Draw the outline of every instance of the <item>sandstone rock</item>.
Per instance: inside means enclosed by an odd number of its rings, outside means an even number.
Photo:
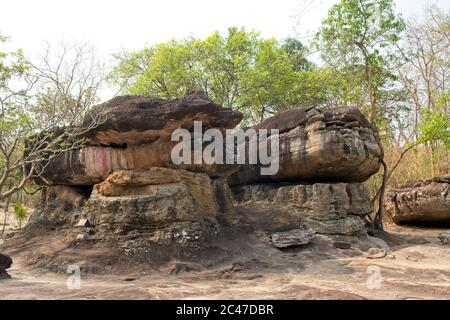
[[[315,234],[314,230],[302,229],[296,229],[285,232],[280,232],[271,234],[271,240],[274,247],[279,248],[283,248],[308,244]]]
[[[187,169],[197,172],[204,172],[213,177],[227,176],[236,171],[238,167],[222,164],[183,164],[177,165],[173,164],[171,157],[171,152],[173,148],[178,142],[162,140],[158,140],[150,144],[131,145],[125,148],[119,148],[92,146],[86,146],[80,149],[66,152],[51,160],[41,177],[47,184],[55,185],[59,184],[64,185],[93,185],[101,182],[110,174],[115,171],[124,170],[136,170],[141,171],[149,169],[153,167],[165,167],[177,169]]]
[[[8,256],[3,254],[0,254],[0,280],[3,279],[9,278],[10,277],[6,271],[6,270],[10,268],[13,262],[12,261],[11,257]]]
[[[414,181],[409,182],[399,188],[391,190],[387,193],[386,206],[386,212],[393,222],[398,223],[437,222],[450,223],[450,175],[438,178]]]
[[[171,140],[171,135],[176,128],[183,128],[193,132],[194,121],[202,121],[202,131],[212,128],[223,130],[233,128],[242,120],[242,114],[238,111],[220,107],[200,93],[191,93],[182,98],[167,101],[150,97],[141,97],[127,96],[114,98],[98,108],[109,111],[109,116],[106,121],[86,134],[88,141],[86,145],[79,149],[63,153],[50,161],[40,179],[47,184],[76,185],[92,185],[102,182],[110,173],[120,170],[146,170],[153,167],[168,167],[178,169],[187,169],[198,172],[205,172],[214,177],[219,176],[227,176],[238,169],[234,166],[211,164],[190,164],[174,165],[171,158],[171,150],[180,142]]]
[[[378,259],[386,257],[386,251],[382,249],[378,248],[371,248],[367,251],[366,256],[366,258],[371,259]]]
[[[278,174],[271,176],[260,176],[260,165],[243,165],[238,172],[233,174],[229,179],[229,183],[234,186],[262,181],[321,181],[326,180],[356,182],[363,181],[378,171],[380,166],[379,162],[383,155],[383,150],[375,131],[365,117],[356,108],[320,110],[315,108],[311,109],[302,109],[298,108],[289,110],[268,119],[253,128],[258,129],[280,129],[279,141],[280,149],[279,170]]]
[[[364,187],[358,183],[329,183],[297,184],[269,183],[271,184],[242,186],[233,188],[233,196],[237,206],[249,210],[256,208],[267,211],[272,214],[272,224],[280,224],[279,216],[285,217],[282,222],[286,227],[301,224],[321,234],[342,234],[349,235],[362,233],[365,229],[362,216],[372,212],[372,204]]]
[[[176,170],[164,168],[152,168],[149,170],[140,172],[134,171],[124,171],[112,173],[103,183],[94,186],[93,192],[83,211],[83,215],[97,227],[109,229],[119,227],[123,229],[141,229],[162,227],[175,222],[192,222],[217,223],[217,217],[223,208],[219,205],[214,189],[214,183],[206,174],[189,172],[185,170]]]
[[[98,109],[108,111],[108,117],[106,121],[90,131],[86,135],[89,139],[89,145],[133,145],[149,143],[159,139],[169,140],[173,130],[180,128],[192,129],[194,121],[201,121],[205,130],[209,128],[229,129],[233,128],[242,120],[243,116],[241,112],[217,105],[200,92],[190,92],[185,96],[177,99],[165,100],[154,97],[132,96],[123,96],[117,97],[101,105]],[[85,123],[89,123],[91,116],[87,115]]]

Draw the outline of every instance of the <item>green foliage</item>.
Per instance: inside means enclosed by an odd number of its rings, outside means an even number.
[[[23,220],[24,220],[28,217],[29,213],[25,206],[21,203],[13,203],[12,205],[14,216],[19,222],[20,226],[22,225]]]
[[[450,114],[447,108],[447,112],[443,111],[439,111],[433,112],[429,110],[424,110],[423,120],[421,124],[418,129],[420,133],[418,141],[419,143],[424,144],[428,142],[433,143],[437,142],[441,143],[446,146],[447,149],[450,149]]]
[[[405,26],[403,19],[394,12],[393,0],[342,0],[339,4],[333,6],[329,11],[327,19],[324,20],[317,36],[321,46],[324,50],[324,56],[327,57],[337,63],[346,64],[359,64],[364,63],[364,54],[369,59],[371,64],[375,65],[379,65],[388,57],[393,54],[391,45],[397,42],[399,38],[399,34],[404,30]]]
[[[347,96],[351,96],[352,102],[357,102],[366,113],[371,121],[376,123],[376,117],[382,116],[381,107],[379,102],[383,90],[393,87],[394,75],[388,71],[388,65],[396,57],[394,47],[399,39],[399,34],[404,30],[405,26],[402,18],[395,14],[392,0],[341,0],[339,4],[334,5],[329,11],[328,16],[323,22],[321,27],[316,36],[315,43],[322,53],[322,58],[333,68],[342,75],[346,82],[344,89],[351,90]]]
[[[115,56],[118,62],[109,77],[112,82],[120,85],[124,93],[144,95],[154,95],[166,98],[180,97],[188,90],[201,90],[216,102],[222,105],[238,109],[244,112],[247,122],[258,122],[267,116],[296,104],[299,100],[298,91],[299,71],[308,69],[312,66],[303,56],[305,49],[301,43],[290,39],[282,45],[275,39],[263,39],[258,32],[252,32],[232,27],[225,36],[217,32],[204,39],[189,38],[177,41],[173,40],[155,45],[137,52]]]
[[[308,48],[305,46],[297,39],[289,37],[284,40],[282,44],[282,48],[284,49],[291,59],[294,66],[294,70],[298,72],[301,71],[306,71],[311,70],[316,66],[306,58],[308,52]]]

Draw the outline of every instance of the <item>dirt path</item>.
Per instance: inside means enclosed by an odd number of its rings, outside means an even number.
[[[390,231],[397,235],[410,235],[405,241],[391,243],[390,252],[387,257],[380,259],[367,259],[355,244],[351,250],[343,250],[325,245],[323,239],[310,247],[283,251],[264,248],[264,254],[248,256],[241,256],[235,260],[222,265],[197,271],[183,272],[186,268],[181,264],[175,269],[181,273],[171,275],[168,271],[136,270],[135,268],[106,271],[102,274],[94,274],[81,271],[79,289],[76,276],[62,273],[53,273],[32,269],[23,265],[21,259],[17,259],[10,272],[12,279],[0,281],[0,299],[450,299],[450,246],[443,246],[436,237],[440,230],[430,230],[395,228]],[[372,238],[373,243],[382,241]]]

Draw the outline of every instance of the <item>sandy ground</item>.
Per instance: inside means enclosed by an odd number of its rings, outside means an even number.
[[[441,244],[437,236],[442,230],[405,227],[389,227],[389,234],[382,240],[370,237],[363,246],[351,237],[336,239],[352,243],[352,249],[343,250],[330,245],[335,238],[320,237],[310,245],[281,251],[267,244],[256,242],[253,248],[246,249],[249,253],[240,255],[233,260],[211,267],[187,267],[182,263],[175,263],[176,268],[157,270],[149,268],[119,268],[109,267],[101,272],[93,273],[82,267],[78,278],[77,266],[73,275],[62,272],[50,272],[41,268],[31,267],[21,251],[11,254],[15,263],[9,271],[12,278],[0,281],[0,299],[450,299],[450,246]],[[388,255],[381,259],[367,259],[363,253],[370,246],[386,247]]]

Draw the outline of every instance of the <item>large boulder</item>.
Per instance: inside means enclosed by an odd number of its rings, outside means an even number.
[[[333,234],[356,235],[363,233],[365,229],[363,216],[372,212],[373,208],[367,192],[361,183],[328,183],[298,184],[270,183],[241,186],[233,188],[233,196],[237,209],[243,214],[254,212],[259,224],[264,223],[263,228],[269,231],[285,231],[303,226],[313,230],[320,234]]]
[[[361,112],[355,108],[340,108],[323,110],[316,108],[305,109],[301,108],[289,110],[270,118],[255,126],[254,129],[279,129],[279,147],[280,153],[278,174],[266,176],[260,174],[261,165],[244,165],[229,178],[230,185],[240,185],[263,181],[335,181],[358,182],[364,181],[379,170],[381,160],[383,156],[383,150],[378,138],[376,132]]]
[[[171,151],[178,141],[171,141],[172,132],[178,128],[183,128],[193,132],[194,121],[202,121],[202,131],[213,128],[223,131],[234,127],[242,120],[242,113],[228,108],[223,108],[213,102],[200,93],[190,93],[184,97],[171,100],[164,100],[152,97],[143,97],[127,96],[117,97],[96,108],[107,114],[106,120],[86,133],[87,142],[85,146],[79,149],[65,152],[54,159],[46,166],[41,178],[47,184],[55,185],[59,184],[70,185],[93,185],[103,181],[112,172],[120,170],[146,170],[152,167],[168,167],[208,173],[211,177],[222,176],[227,176],[238,168],[231,166],[211,164],[192,164],[174,165],[171,158]],[[86,115],[86,126],[94,116]]]
[[[398,223],[410,223],[437,222],[450,223],[450,174],[439,178],[413,181],[408,182],[400,187],[389,191],[386,198],[386,212],[393,222]]]
[[[0,280],[5,279],[10,277],[7,272],[6,270],[10,268],[13,262],[12,261],[11,257],[8,256],[0,253]]]

